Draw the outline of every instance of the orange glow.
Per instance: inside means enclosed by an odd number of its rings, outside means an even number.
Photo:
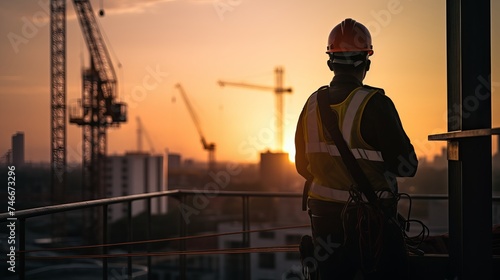
[[[207,141],[216,143],[216,160],[221,161],[244,161],[257,162],[259,152],[275,148],[275,127],[276,101],[273,92],[231,87],[220,88],[216,81],[223,80],[275,86],[274,67],[284,67],[284,87],[293,87],[293,93],[284,97],[285,127],[284,148],[293,163],[295,152],[293,138],[296,121],[308,96],[319,87],[330,82],[332,75],[326,65],[326,41],[331,28],[348,16],[366,25],[372,32],[374,51],[371,68],[365,80],[366,84],[383,88],[396,105],[405,128],[420,157],[431,157],[439,153],[444,144],[426,140],[429,134],[446,131],[446,86],[445,1],[398,1],[398,5],[387,5],[397,1],[371,0],[340,4],[336,1],[194,1],[109,1],[105,17],[97,18],[108,42],[118,79],[119,99],[128,104],[128,122],[119,128],[108,130],[108,154],[136,150],[137,132],[136,116],[140,117],[152,140],[156,152],[170,151],[192,159],[207,161],[207,156],[189,114],[174,87],[175,83],[182,83],[200,119],[200,123]],[[25,131],[26,161],[50,161],[50,82],[49,35],[48,8],[28,0],[0,1],[0,9],[3,15],[0,34],[10,34],[7,40],[0,40],[1,65],[9,65],[0,71],[0,116],[2,120],[0,150],[2,156],[10,147],[10,136],[18,131]],[[89,64],[88,54],[72,5],[68,3],[67,48],[67,102],[81,97],[81,52],[85,66]],[[67,124],[68,161],[81,161],[81,128]],[[491,81],[500,81],[500,56],[493,56]],[[492,36],[492,54],[498,53],[500,36]],[[500,127],[500,117],[497,110],[493,110],[493,127]],[[500,23],[493,15],[492,34],[498,34]],[[500,11],[500,2],[492,1],[492,12]],[[493,97],[492,108],[500,108],[500,99]],[[213,3],[227,3],[224,10]]]
[[[294,163],[295,161],[295,152],[294,137],[290,135],[286,135],[289,137],[285,137],[284,150],[284,151],[288,153],[290,162]]]

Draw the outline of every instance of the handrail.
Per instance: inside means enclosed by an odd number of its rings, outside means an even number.
[[[175,197],[185,195],[194,195],[198,194],[222,196],[236,196],[240,197],[244,196],[251,197],[295,197],[299,198],[303,195],[301,193],[283,192],[240,191],[213,191],[191,190],[185,190],[178,189],[174,190],[171,190],[124,196],[69,203],[56,205],[45,206],[34,208],[21,210],[17,210],[15,215],[18,219],[23,218],[28,218],[50,214],[61,212],[112,204],[144,199],[167,196]],[[422,200],[444,200],[448,199],[447,194],[410,194],[411,199]],[[0,223],[8,221],[5,219],[12,216],[8,212],[0,213]],[[493,201],[500,201],[500,196],[492,196]],[[401,199],[407,199],[404,195]]]
[[[250,214],[249,197],[264,197],[301,198],[303,193],[281,192],[245,191],[233,191],[181,190],[180,189],[116,197],[54,205],[45,206],[22,210],[15,211],[15,219],[19,221],[20,241],[18,253],[20,261],[19,273],[19,279],[24,279],[25,275],[25,264],[26,256],[25,243],[26,239],[25,226],[29,218],[62,212],[95,207],[102,207],[103,223],[102,235],[104,243],[106,243],[107,229],[107,207],[112,204],[121,203],[127,203],[127,216],[128,224],[130,227],[132,218],[131,209],[132,202],[136,200],[146,200],[148,204],[148,223],[150,223],[151,207],[151,199],[161,197],[172,197],[179,200],[180,203],[185,203],[188,196],[204,195],[210,198],[218,196],[221,197],[238,197],[242,198],[242,235],[244,247],[249,247]],[[412,194],[409,198],[417,200],[448,200],[448,194]],[[180,279],[187,279],[186,260],[186,254],[178,254],[180,263],[179,268],[179,275]],[[107,247],[103,245],[103,251],[101,255],[103,264],[102,279],[108,279]],[[180,251],[185,250],[186,234],[186,224],[181,222],[179,226],[180,238]],[[245,255],[244,262],[244,268],[248,273],[245,279],[250,279],[250,260],[249,256]],[[127,275],[132,278],[132,255],[127,255]],[[10,222],[13,217],[8,213],[0,213],[0,223]],[[151,263],[151,256],[147,255],[147,264],[149,277],[150,273]],[[493,201],[500,201],[500,196],[492,196]],[[129,231],[129,236],[127,242],[133,242]],[[405,195],[401,199],[409,199]],[[128,254],[134,253],[129,249]],[[149,254],[150,250],[148,246],[147,253]],[[150,229],[147,230],[149,236]]]
[[[107,198],[62,204],[46,206],[22,210],[17,210],[14,215],[18,218],[28,218],[50,214],[66,211],[76,210],[80,209],[112,204],[157,197],[169,196],[176,197],[176,196],[189,195],[203,194],[221,196],[238,196],[267,197],[299,197],[303,194],[298,193],[284,192],[269,192],[247,191],[212,191],[190,190],[171,190],[167,191],[154,192],[109,198]],[[8,212],[0,213],[0,222],[6,222],[1,220],[11,217]]]

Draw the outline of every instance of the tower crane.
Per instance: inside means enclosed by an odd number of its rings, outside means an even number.
[[[69,119],[70,123],[82,126],[83,143],[82,147],[83,183],[82,181],[83,200],[95,199],[104,197],[104,169],[107,144],[106,129],[111,126],[117,126],[121,123],[126,122],[126,104],[116,101],[116,75],[107,49],[101,34],[91,6],[90,0],[72,0],[90,55],[90,68],[83,70],[83,84],[82,97],[79,101],[80,108],[75,107],[71,108]],[[52,204],[63,203],[63,196],[66,185],[66,118],[67,114],[66,99],[66,0],[50,0],[51,74],[51,187]],[[84,224],[89,230],[89,237],[95,236],[95,228],[101,225],[99,219],[103,217],[95,212],[84,213]],[[55,214],[53,234],[57,235],[62,228],[64,217],[59,217]]]
[[[116,90],[117,80],[110,56],[103,39],[93,10],[89,0],[73,0],[74,5],[90,56],[90,67],[83,70],[83,86],[82,97],[79,101],[81,107],[72,107],[70,113],[70,123],[82,126],[83,136],[83,181],[84,199],[95,199],[104,197],[104,168],[107,149],[107,129],[112,126],[116,127],[127,120],[126,115],[126,104],[116,101]]]
[[[218,81],[218,83],[221,87],[226,85],[233,86],[237,86],[244,87],[261,90],[267,90],[274,91],[276,98],[276,114],[277,118],[276,127],[276,146],[279,152],[283,151],[284,134],[283,103],[283,93],[292,93],[292,88],[283,88],[283,73],[284,71],[282,67],[275,67],[275,87],[258,85],[243,83],[222,81]]]
[[[137,125],[137,150],[138,152],[142,152],[142,137],[144,136],[148,142],[150,149],[151,153],[155,153],[154,145],[152,141],[139,116],[136,117]]]
[[[200,137],[201,142],[203,146],[203,149],[208,151],[208,163],[209,171],[215,171],[215,147],[216,147],[214,143],[208,143],[205,138],[200,125],[198,116],[196,114],[183,88],[180,84],[176,84],[176,86],[175,86],[179,91],[184,101],[192,119],[196,127],[198,133]]]

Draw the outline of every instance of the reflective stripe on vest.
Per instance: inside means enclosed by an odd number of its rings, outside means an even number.
[[[329,145],[323,142],[315,143],[307,143],[306,152],[309,153],[318,153],[322,152],[324,153],[328,153],[332,156],[341,156],[339,151],[336,145]],[[381,152],[379,151],[370,150],[357,148],[352,148],[351,150],[353,154],[356,159],[364,159],[372,161],[376,161],[383,162],[383,158]]]
[[[329,145],[325,142],[321,142],[319,138],[318,114],[317,97],[317,91],[311,97],[308,103],[307,112],[307,132],[308,140],[306,146],[306,153],[327,153],[333,156],[340,156],[338,149],[335,145]],[[355,116],[361,104],[370,92],[368,89],[362,88],[355,93],[346,111],[342,127],[342,133],[344,138],[349,146],[351,145],[351,134]],[[352,151],[356,159],[364,159],[366,160],[383,162],[383,158],[381,152],[367,149],[353,148]]]

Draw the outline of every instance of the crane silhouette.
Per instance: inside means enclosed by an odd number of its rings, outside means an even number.
[[[190,102],[182,86],[179,83],[174,86],[180,91],[181,96],[184,101],[192,119],[194,123],[200,138],[201,144],[202,142],[203,149],[208,151],[208,165],[209,171],[215,171],[215,147],[216,147],[214,143],[208,143],[206,140],[201,127],[199,119]]]
[[[275,81],[276,83],[274,87],[268,86],[257,85],[239,82],[218,81],[218,83],[221,87],[226,85],[233,86],[237,86],[244,87],[261,90],[265,90],[274,91],[276,98],[276,113],[277,119],[276,126],[276,147],[279,153],[283,151],[284,134],[283,103],[283,93],[292,93],[293,90],[290,87],[286,88],[283,87],[283,73],[284,71],[282,67],[275,67]]]

